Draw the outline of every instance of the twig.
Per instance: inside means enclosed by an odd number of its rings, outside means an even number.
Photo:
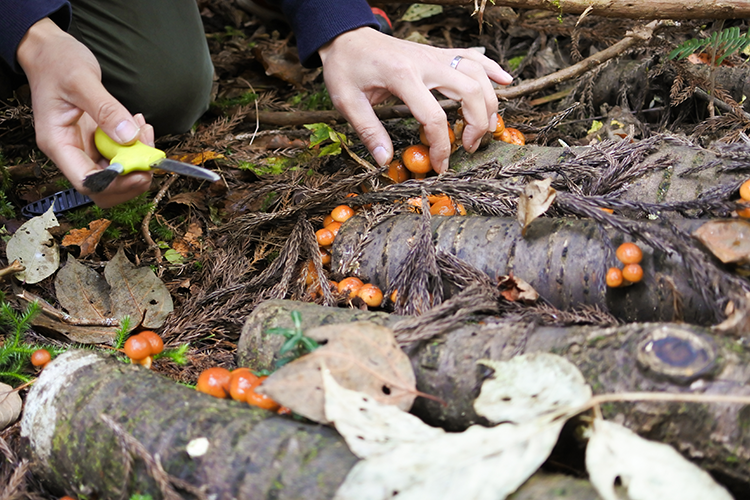
[[[162,256],[158,246],[154,241],[151,235],[149,226],[156,209],[168,190],[178,177],[178,174],[172,174],[164,183],[152,202],[152,206],[151,208],[142,221],[142,233],[148,245],[147,251],[154,250],[156,261],[161,264],[162,261]]]
[[[22,265],[19,260],[16,259],[10,264],[4,268],[0,269],[0,280],[6,279],[4,278],[15,274],[21,272],[25,270],[25,266]]]
[[[511,87],[498,89],[496,93],[499,99],[511,99],[528,95],[553,86],[581,75],[605,62],[622,54],[638,43],[650,40],[655,29],[660,25],[660,21],[653,21],[630,32],[628,36],[615,44],[573,65],[548,75]]]

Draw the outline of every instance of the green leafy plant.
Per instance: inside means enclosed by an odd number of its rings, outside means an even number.
[[[750,46],[750,30],[742,36],[739,27],[731,27],[726,29],[712,33],[710,37],[703,39],[691,39],[687,40],[670,52],[669,59],[682,59],[694,53],[701,53],[712,47],[715,47],[715,59],[712,63],[717,66],[721,64],[727,57]]]
[[[287,328],[279,327],[269,329],[267,332],[271,334],[279,334],[284,336],[286,340],[278,352],[280,357],[276,362],[277,368],[282,366],[318,348],[319,344],[313,339],[304,335],[302,328],[301,314],[297,311],[292,311],[291,316],[294,324],[294,328]]]
[[[330,141],[332,142],[319,149],[318,156],[320,157],[340,154],[342,150],[342,143],[349,146],[349,141],[345,135],[336,131],[331,127],[324,123],[317,123],[313,124],[303,125],[312,132],[310,139],[310,149],[317,148],[324,142]]]
[[[5,334],[5,339],[0,348],[0,379],[12,384],[29,382],[32,378],[28,370],[31,365],[30,360],[32,353],[41,348],[47,349],[54,356],[63,351],[53,347],[23,342],[22,337],[28,330],[34,317],[41,311],[41,307],[36,302],[32,303],[22,312],[17,312],[8,302],[4,301],[0,305],[0,323],[3,327]]]

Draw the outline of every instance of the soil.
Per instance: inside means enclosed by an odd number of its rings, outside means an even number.
[[[452,161],[458,172],[422,185],[414,181],[393,187],[382,171],[372,170],[371,159],[354,132],[333,110],[319,70],[303,70],[294,60],[294,36],[282,21],[265,21],[240,9],[231,0],[198,0],[216,71],[214,103],[189,134],[158,138],[157,145],[169,155],[221,172],[223,181],[207,187],[196,180],[157,175],[146,198],[135,204],[103,211],[89,205],[61,214],[56,239],[101,217],[113,221],[93,252],[80,261],[98,272],[122,247],[132,263],[151,267],[171,292],[175,310],[158,331],[168,349],[189,344],[184,366],[162,357],[152,367],[158,374],[183,384],[194,384],[200,371],[211,366],[237,367],[237,345],[245,319],[265,300],[286,298],[366,310],[365,304],[326,290],[320,293],[305,284],[309,260],[320,275],[326,273],[313,235],[333,207],[349,201],[371,225],[398,214],[415,212],[402,201],[421,194],[447,193],[467,205],[471,215],[515,217],[515,201],[526,181],[554,173],[560,202],[548,216],[577,218],[648,241],[666,254],[681,247],[691,283],[702,295],[701,323],[720,322],[731,309],[748,308],[742,297],[750,288],[746,265],[720,265],[687,237],[670,226],[653,233],[641,223],[666,212],[684,219],[736,217],[739,181],[750,176],[747,147],[750,116],[741,107],[744,78],[735,76],[747,67],[748,57],[741,53],[726,57],[722,73],[732,72],[726,88],[711,88],[711,69],[696,72],[692,62],[667,57],[678,43],[733,26],[746,33],[748,20],[689,20],[659,27],[658,36],[629,48],[618,59],[542,91],[501,101],[499,110],[506,124],[522,131],[530,148],[559,149],[559,161],[535,167],[534,155],[514,154],[473,161],[459,149]],[[383,5],[394,25],[394,35],[448,47],[482,47],[521,83],[541,78],[617,43],[642,21],[487,7],[481,28],[470,7],[445,6],[442,14],[412,22],[400,20],[409,4]],[[11,234],[23,223],[22,208],[69,186],[54,165],[36,148],[27,85],[13,88],[13,97],[0,102],[0,149],[7,211],[0,207],[1,223]],[[704,158],[720,160],[720,182],[695,187],[693,199],[628,199],[628,187],[644,173],[636,168],[658,142],[676,141],[696,152],[696,169],[717,167]],[[0,432],[0,498],[58,498],[31,470],[17,423]],[[574,307],[561,299],[563,305],[504,303],[493,315],[526,314],[541,325],[614,324],[619,321],[605,311]],[[418,123],[394,99],[380,110],[397,152],[419,142]],[[330,142],[310,147],[311,131],[298,122],[301,116],[308,123],[325,122],[352,141],[340,154],[321,154]],[[400,307],[398,313],[424,313],[440,304],[439,284],[427,275],[409,293],[421,307]],[[23,336],[26,342],[64,349],[73,345],[66,337],[33,327]],[[407,264],[423,263],[422,271],[447,267],[433,251],[407,257]],[[58,306],[52,279],[23,288]],[[7,300],[21,310],[10,281],[1,283]],[[458,119],[457,103],[444,102],[450,123]],[[587,146],[601,155],[572,155],[570,147]],[[735,330],[738,348],[747,350],[747,331]],[[283,54],[286,64],[267,71],[268,63]],[[615,217],[603,216],[596,206],[616,209]],[[669,177],[661,176],[655,190],[669,188]],[[395,305],[387,300],[376,312],[392,312]],[[81,248],[73,245],[62,250],[79,257]],[[471,281],[475,275],[465,269],[460,279]],[[22,369],[27,377],[36,375],[30,365]]]

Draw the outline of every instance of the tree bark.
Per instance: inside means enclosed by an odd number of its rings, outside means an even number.
[[[330,499],[357,459],[350,453],[343,439],[331,428],[297,421],[237,403],[200,394],[141,367],[125,364],[91,351],[68,351],[48,366],[29,392],[22,424],[22,435],[28,440],[36,477],[44,480],[52,491],[81,498],[122,499],[136,494],[149,495],[155,499],[199,498],[219,500],[294,499]],[[517,500],[558,500],[560,490],[573,491],[579,500],[595,500],[599,497],[587,481],[557,474],[539,472],[509,498]],[[186,451],[189,442],[207,438],[207,453],[192,458]],[[102,415],[109,416],[119,431],[104,422]],[[155,472],[157,460],[164,470]]]
[[[634,2],[626,0],[601,0],[597,1],[583,0],[494,0],[494,7],[509,7],[521,9],[538,9],[567,14],[582,14],[587,8],[592,7],[591,14],[606,17],[619,17],[639,19],[700,19],[704,18],[723,19],[738,19],[750,16],[750,5],[744,0],[723,0],[719,1],[709,0],[657,0],[646,2]],[[424,3],[446,5],[462,5],[469,6],[481,3],[470,0],[428,0]],[[399,0],[384,0],[384,3],[405,3]]]
[[[715,335],[703,328],[685,324],[663,323],[636,323],[608,328],[588,326],[550,327],[510,320],[484,318],[406,348],[417,376],[417,389],[447,402],[447,406],[430,399],[418,398],[411,411],[430,424],[453,430],[461,430],[472,424],[484,422],[473,409],[473,403],[488,372],[476,363],[481,359],[506,360],[521,353],[552,352],[564,356],[579,368],[595,394],[642,391],[682,394],[705,394],[750,395],[750,352],[739,346],[735,340]],[[648,439],[666,442],[713,474],[744,499],[750,492],[750,406],[740,404],[655,402],[606,403],[602,408],[605,418],[617,420]],[[238,346],[238,364],[258,368],[271,367],[284,338],[266,334],[268,327],[292,327],[291,310],[301,312],[303,329],[329,324],[366,320],[396,328],[402,318],[381,312],[368,312],[330,308],[294,301],[269,301],[258,307],[247,319]]]

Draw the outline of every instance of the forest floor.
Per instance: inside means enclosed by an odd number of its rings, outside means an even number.
[[[351,128],[334,113],[319,69],[305,70],[297,63],[293,36],[282,22],[264,22],[226,0],[198,0],[216,72],[213,104],[189,134],[159,138],[156,145],[173,157],[205,166],[221,174],[222,180],[210,186],[193,179],[156,174],[150,192],[136,200],[105,211],[89,205],[58,215],[60,226],[50,231],[57,240],[100,219],[111,221],[108,229],[96,239],[94,250],[82,257],[80,240],[63,247],[63,251],[98,271],[121,250],[137,266],[149,267],[170,292],[175,310],[156,330],[171,349],[188,344],[185,365],[164,357],[154,363],[154,370],[182,383],[194,384],[200,372],[210,366],[236,367],[235,353],[244,318],[261,302],[271,298],[293,298],[323,303],[325,299],[304,285],[309,248],[290,253],[287,243],[302,218],[317,230],[330,210],[346,201],[346,194],[378,194],[391,183],[368,166],[371,159]],[[658,35],[628,48],[611,61],[554,86],[501,100],[500,111],[506,124],[523,132],[527,144],[560,148],[624,140],[640,141],[658,134],[681,136],[700,147],[746,142],[750,116],[742,110],[742,96],[717,88],[720,102],[713,117],[702,89],[710,90],[711,73],[697,53],[679,61],[668,56],[684,40],[707,38],[713,31],[735,27],[747,32],[746,21],[715,22],[698,20],[660,26]],[[519,11],[491,6],[484,12],[482,30],[469,8],[445,6],[441,12],[410,21],[402,20],[409,4],[389,4],[383,8],[393,22],[394,36],[445,47],[479,47],[513,75],[517,86],[540,79],[621,41],[644,21],[563,15],[546,11]],[[22,207],[70,186],[35,145],[27,88],[20,87],[13,99],[0,104],[0,162],[5,172],[0,224],[11,234],[27,220],[21,216]],[[0,498],[53,498],[29,472],[21,478],[12,475],[22,453],[18,422],[0,433],[0,449],[8,459],[0,468],[0,480],[14,478],[7,486],[0,483]],[[418,123],[412,118],[397,115],[399,102],[384,102],[382,109],[396,109],[384,122],[398,152],[419,141]],[[24,341],[62,350],[74,344],[68,337],[34,326],[24,334]],[[515,217],[515,209],[498,201],[472,205],[471,213]],[[59,308],[54,282],[51,278],[23,287]],[[748,70],[748,56],[740,51],[725,58],[724,67]],[[333,140],[314,141],[330,127],[350,141],[343,149]],[[15,299],[16,291],[7,280],[3,285],[6,299],[21,311],[25,305]],[[582,316],[576,321],[606,324],[611,316]],[[631,69],[619,69],[627,62],[651,69],[635,77]],[[337,295],[332,299],[342,307],[367,307]],[[371,209],[378,215],[395,209],[393,200]],[[457,106],[446,105],[449,122],[458,119]],[[420,196],[419,187],[398,194]],[[36,373],[27,365],[21,371],[30,378]],[[306,201],[303,217],[295,209]]]

